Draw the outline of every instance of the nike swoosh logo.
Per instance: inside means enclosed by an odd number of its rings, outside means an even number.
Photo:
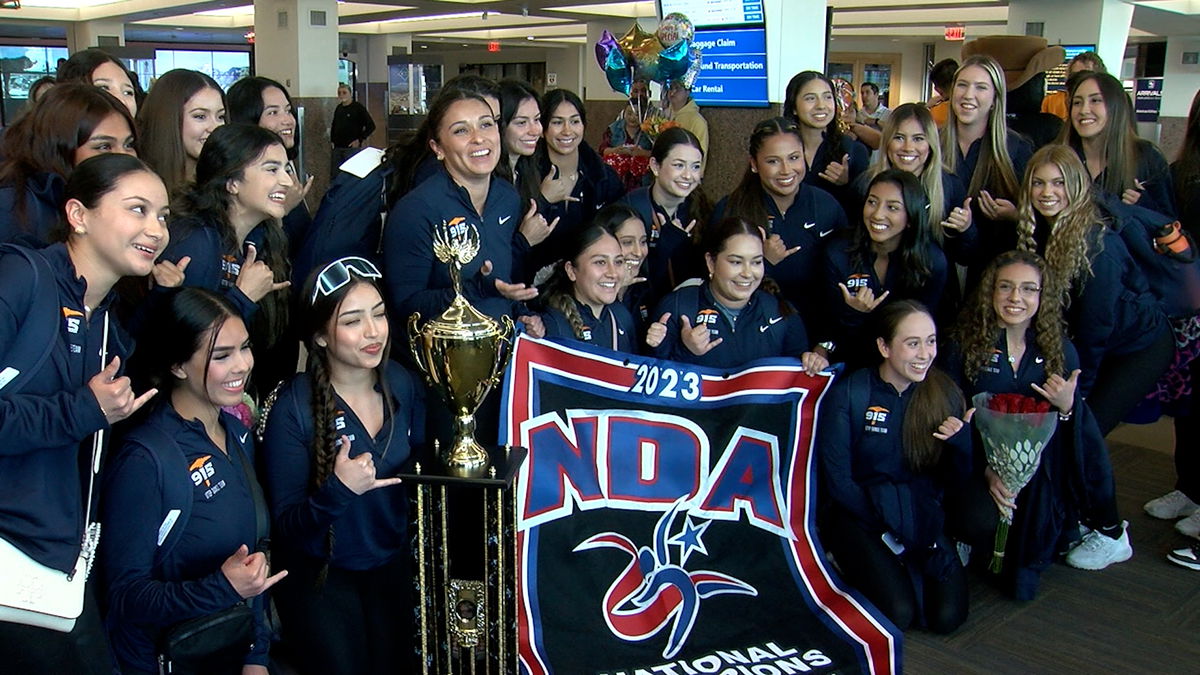
[[[777,323],[782,320],[783,317],[776,317],[768,321],[768,325],[773,325]]]
[[[243,443],[245,442],[247,437],[248,437],[248,431],[247,433],[243,433],[239,438],[239,443]]]
[[[759,327],[760,333],[764,333],[769,329],[772,324],[766,324],[768,325],[763,325]]]
[[[1038,364],[1044,363],[1042,362],[1044,361],[1043,357],[1036,357],[1035,359],[1035,363]]]
[[[821,232],[819,233],[819,237],[824,237],[834,231],[832,230],[826,230],[828,231]]]
[[[512,216],[507,216],[503,217],[500,217],[498,220],[499,225],[503,225],[512,218],[510,217]]]
[[[810,229],[816,225],[815,221],[810,223],[806,223],[802,226],[806,229]]]

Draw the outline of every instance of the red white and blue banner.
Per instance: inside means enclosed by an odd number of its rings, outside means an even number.
[[[901,635],[879,612],[835,577],[816,538],[815,493],[818,466],[812,452],[817,407],[832,377],[808,375],[794,359],[763,359],[731,372],[519,337],[505,382],[501,438],[530,450],[517,481],[518,613],[521,666],[525,674],[666,675],[770,675],[794,673],[900,673]]]

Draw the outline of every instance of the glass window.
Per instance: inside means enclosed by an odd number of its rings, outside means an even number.
[[[241,51],[201,51],[179,50],[156,50],[155,71],[156,77],[174,69],[181,68],[199,71],[208,75],[218,82],[226,90],[239,79],[248,75],[250,71],[250,53]]]

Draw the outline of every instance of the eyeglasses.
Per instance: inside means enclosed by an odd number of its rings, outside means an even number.
[[[370,261],[356,256],[348,256],[335,261],[324,267],[317,277],[310,303],[315,303],[318,295],[326,297],[351,282],[351,273],[361,278],[372,279],[380,279],[382,276],[377,267]]]
[[[1031,298],[1037,296],[1042,289],[1034,283],[1025,282],[1027,283],[1016,284],[1006,281],[1000,281],[996,283],[996,291],[1000,294],[1006,296],[1011,295],[1014,290],[1018,290],[1021,296],[1025,298]]]

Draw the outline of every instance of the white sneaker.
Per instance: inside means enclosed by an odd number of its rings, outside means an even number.
[[[1176,531],[1191,538],[1200,539],[1200,510],[1177,522],[1175,526]]]
[[[1112,564],[1126,561],[1132,556],[1133,552],[1129,539],[1127,529],[1128,522],[1122,522],[1122,534],[1117,540],[1102,534],[1098,531],[1093,531],[1086,535],[1082,542],[1068,553],[1066,560],[1067,564],[1078,569],[1093,570],[1101,570]]]
[[[1192,515],[1200,511],[1200,504],[1196,504],[1180,490],[1175,490],[1158,498],[1151,500],[1144,505],[1145,512],[1153,517],[1166,520],[1172,520]]]

